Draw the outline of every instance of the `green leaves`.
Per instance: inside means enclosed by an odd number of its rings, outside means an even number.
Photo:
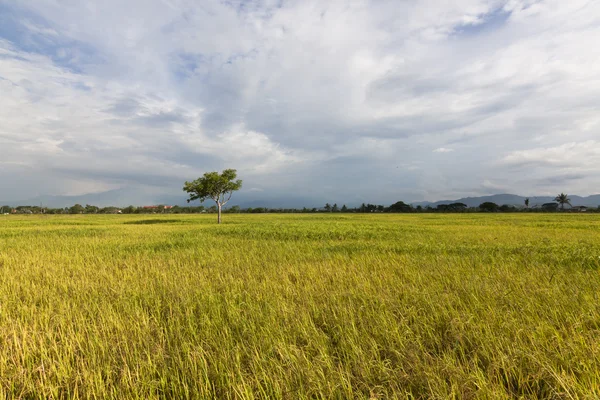
[[[226,169],[220,174],[215,171],[205,173],[202,177],[190,182],[186,181],[183,190],[190,194],[188,202],[196,200],[203,202],[207,199],[213,199],[217,204],[224,205],[229,200],[233,191],[239,190],[242,186],[242,180],[235,180],[238,172],[234,169]]]
[[[570,200],[570,199],[567,194],[561,192],[557,197],[556,195],[555,201],[561,205],[561,209],[562,207],[564,210],[564,205],[567,204],[571,205]]]

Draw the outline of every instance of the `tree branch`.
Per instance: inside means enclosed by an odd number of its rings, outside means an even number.
[[[232,191],[230,191],[227,200],[224,201],[223,204],[224,205],[228,203],[232,196]],[[225,194],[228,192],[226,192],[222,195],[225,196]]]

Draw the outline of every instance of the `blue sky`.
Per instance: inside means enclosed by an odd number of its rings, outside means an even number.
[[[181,195],[182,183],[212,169],[237,168],[245,183],[242,194],[268,198],[295,197],[341,203],[416,201],[510,192],[526,195],[545,195],[563,191],[584,195],[599,192],[600,173],[600,2],[589,0],[357,0],[303,1],[81,0],[0,0],[0,200],[11,201],[46,195],[77,195],[123,189],[135,194],[127,200],[144,203],[164,195]]]

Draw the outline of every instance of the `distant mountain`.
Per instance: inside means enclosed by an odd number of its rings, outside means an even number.
[[[103,192],[72,196],[39,196],[34,198],[18,201],[2,202],[1,204],[14,206],[23,205],[37,206],[41,205],[45,207],[56,208],[69,207],[75,204],[79,204],[84,205],[89,204],[101,207],[114,206],[126,206],[132,204],[139,205],[152,204],[156,197],[146,193],[142,193],[134,189],[118,189]]]
[[[419,202],[411,203],[415,206],[420,206],[425,207],[429,206],[434,208],[441,204],[449,204],[458,202],[466,204],[469,207],[476,207],[485,202],[492,202],[501,205],[505,205],[524,206],[524,201],[528,197],[511,194],[499,194],[486,196],[461,198],[456,200],[445,200],[434,202]],[[569,195],[572,206],[579,206],[598,207],[600,204],[600,194],[584,197],[573,195]],[[554,202],[554,196],[529,196],[530,202],[530,207],[540,206],[545,203]]]
[[[188,206],[186,193],[182,192],[177,195],[166,195],[162,192],[156,193],[141,190],[137,188],[120,189],[74,196],[39,196],[34,198],[18,201],[10,201],[4,202],[0,201],[0,205],[16,206],[21,205],[37,206],[41,205],[45,207],[56,208],[69,207],[75,204],[84,205],[88,204],[103,207],[111,206],[124,207],[131,205],[137,206],[162,204],[171,205]],[[237,205],[243,208],[253,207],[288,208],[318,207],[322,206],[321,202],[309,197],[301,197],[282,194],[274,194],[248,191],[235,193],[227,206]],[[213,206],[213,201],[205,201],[204,206]],[[201,205],[196,200],[193,205]]]
[[[0,202],[0,206],[5,205],[15,206],[20,205],[34,205],[54,208],[69,207],[75,204],[85,205],[89,204],[102,207],[111,206],[124,207],[130,205],[138,206],[163,204],[185,206],[187,197],[185,193],[176,189],[171,190],[173,194],[164,194],[165,188],[156,191],[133,187],[75,196],[42,196],[21,201]],[[309,196],[298,197],[285,194],[243,190],[234,194],[228,206],[238,205],[243,208],[253,207],[284,208],[322,207],[325,201]],[[445,200],[433,202],[412,202],[412,206],[435,207],[440,204],[463,203],[470,207],[476,207],[485,202],[491,202],[501,205],[523,206],[526,197],[512,194],[498,194],[486,196],[462,198],[454,200]],[[600,203],[600,194],[585,197],[570,195],[572,206],[584,205],[590,207],[598,207]],[[530,196],[530,207],[540,206],[545,203],[555,201],[553,196]],[[349,200],[346,204],[350,207],[358,206]],[[210,207],[213,202],[207,201],[203,204]],[[200,205],[198,201],[193,205]],[[390,205],[384,202],[379,204]]]

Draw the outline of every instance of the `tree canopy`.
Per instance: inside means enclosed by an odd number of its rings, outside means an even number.
[[[570,206],[571,206],[570,199],[567,194],[563,193],[560,193],[560,194],[556,196],[555,200],[559,205],[560,203],[561,209],[565,210],[564,209],[564,205],[567,204]]]
[[[479,209],[486,212],[493,212],[498,211],[499,207],[496,203],[490,202],[485,202],[479,205]]]
[[[212,199],[216,203],[218,210],[218,223],[221,223],[221,212],[222,208],[231,198],[233,192],[239,190],[242,186],[242,180],[237,179],[237,171],[234,169],[226,169],[220,175],[217,171],[205,173],[202,177],[190,182],[186,181],[184,185],[183,190],[189,194],[188,203],[195,200],[199,200],[203,202],[207,199]]]

